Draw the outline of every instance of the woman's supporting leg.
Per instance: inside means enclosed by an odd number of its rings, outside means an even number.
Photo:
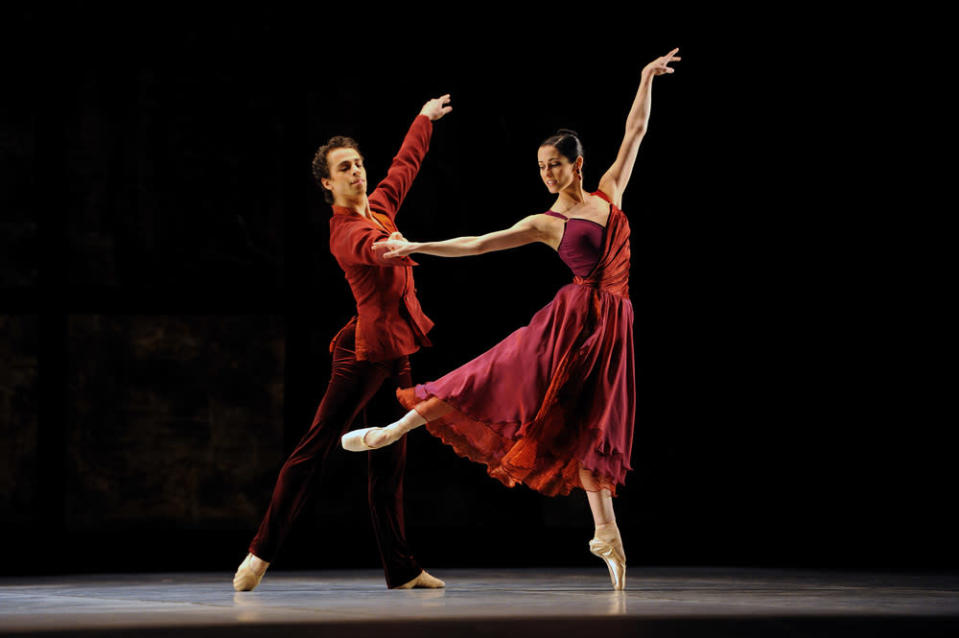
[[[626,559],[622,541],[616,522],[611,493],[609,489],[603,488],[592,472],[580,468],[580,479],[587,496],[595,527],[594,537],[589,544],[590,552],[606,561],[614,590],[620,590],[625,588]]]

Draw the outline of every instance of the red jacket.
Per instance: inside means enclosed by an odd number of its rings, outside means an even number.
[[[374,242],[388,238],[390,232],[396,231],[395,217],[428,149],[433,124],[425,115],[419,115],[414,120],[384,179],[368,197],[371,212],[383,228],[349,209],[334,205],[330,225],[330,250],[344,272],[357,304],[356,355],[359,360],[382,361],[409,354],[431,344],[426,335],[434,323],[424,314],[416,297],[412,271],[413,261],[407,257],[387,259],[375,255],[371,247]]]

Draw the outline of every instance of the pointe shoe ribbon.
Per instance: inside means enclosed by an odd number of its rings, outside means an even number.
[[[614,590],[621,590],[625,589],[626,562],[624,554],[622,550],[621,542],[615,540],[613,543],[597,538],[593,538],[589,543],[589,548],[591,553],[604,560],[609,570],[612,585]]]
[[[382,448],[392,444],[405,433],[392,425],[385,427],[372,427],[355,430],[346,434],[341,437],[341,445],[346,451],[361,452],[368,451]],[[367,435],[374,431],[378,431],[388,434],[386,440],[376,445],[370,445],[366,440]]]
[[[265,569],[263,573],[257,573],[252,566],[253,555],[250,553],[239,566],[234,577],[233,582],[234,589],[238,592],[245,591],[251,591],[259,585],[265,573]]]

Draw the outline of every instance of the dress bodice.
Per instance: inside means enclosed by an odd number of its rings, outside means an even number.
[[[580,218],[567,218],[563,215],[549,210],[546,214],[566,221],[563,235],[557,251],[560,257],[570,268],[575,275],[582,277],[588,276],[598,262],[603,250],[605,227],[596,222]]]
[[[603,191],[596,191],[590,194],[600,197],[610,203],[610,213],[605,227],[585,219],[577,218],[567,218],[561,214],[550,211],[545,214],[566,220],[566,226],[558,250],[561,258],[574,272],[574,283],[587,286],[628,299],[629,291],[630,248],[629,244],[630,230],[626,216]]]

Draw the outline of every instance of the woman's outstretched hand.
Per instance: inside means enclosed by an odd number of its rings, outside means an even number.
[[[681,60],[681,57],[677,56],[679,49],[675,48],[664,56],[657,58],[645,66],[642,73],[644,77],[650,77],[674,72],[674,69],[668,66],[670,63]]]
[[[399,232],[395,232],[390,235],[388,239],[376,242],[371,245],[374,252],[383,258],[397,258],[404,257],[414,252],[415,246],[414,242],[408,242]]]
[[[437,121],[452,110],[452,106],[448,106],[450,99],[450,94],[445,94],[443,96],[429,100],[422,108],[420,114],[425,115],[432,121]]]

